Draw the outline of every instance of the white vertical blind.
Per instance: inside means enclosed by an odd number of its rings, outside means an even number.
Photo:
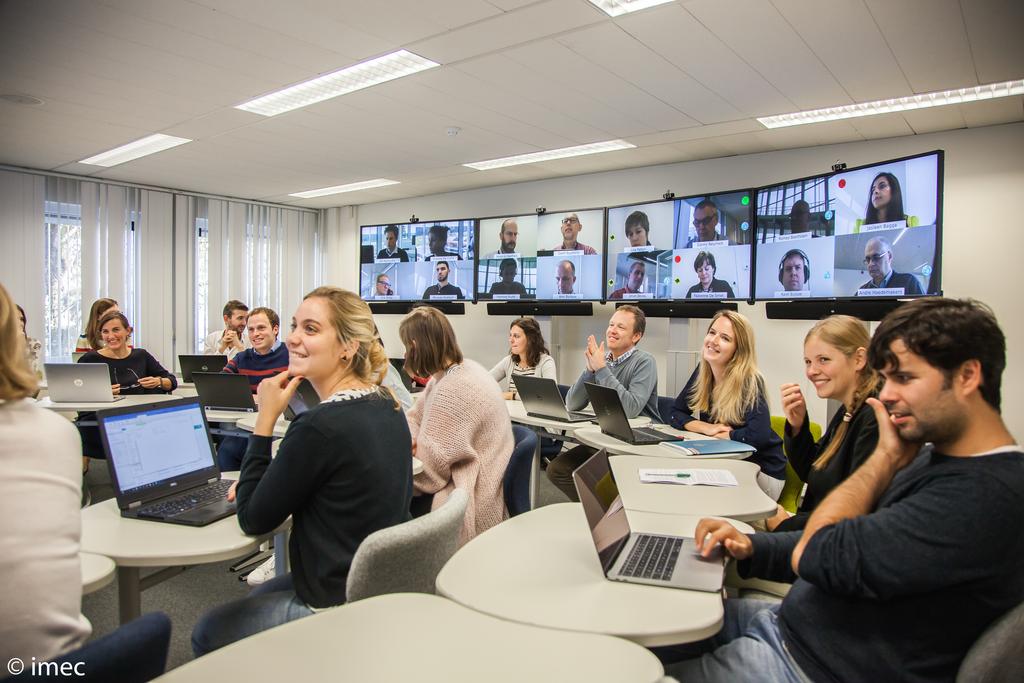
[[[43,265],[45,244],[44,211],[45,177],[6,171],[0,171],[0,234],[3,238],[3,247],[0,251],[0,280],[13,298],[25,309],[28,324],[27,329],[29,336],[39,339],[45,339],[45,303],[43,293]]]

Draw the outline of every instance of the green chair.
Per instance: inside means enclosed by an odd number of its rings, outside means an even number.
[[[800,496],[804,483],[799,477],[788,462],[788,454],[787,452],[786,477],[786,483],[778,503],[790,513],[795,513],[799,505]],[[770,416],[772,429],[784,440],[784,429],[786,422],[785,417],[777,416]],[[812,437],[816,442],[820,439],[822,431],[819,424],[810,421],[809,427]]]

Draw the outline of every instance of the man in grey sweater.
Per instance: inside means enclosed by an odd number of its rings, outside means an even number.
[[[636,347],[645,332],[646,318],[642,310],[633,305],[624,305],[616,309],[609,322],[604,341],[599,345],[593,335],[589,336],[585,353],[587,367],[568,392],[566,403],[568,410],[581,410],[589,401],[585,383],[593,383],[615,389],[629,419],[645,414],[656,422],[661,420],[658,410],[657,391],[657,370],[654,356]],[[571,474],[596,451],[586,446],[578,446],[561,454],[546,469],[549,480],[572,500],[578,500]]]

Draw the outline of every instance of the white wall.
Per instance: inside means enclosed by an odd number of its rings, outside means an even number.
[[[405,221],[413,213],[427,220],[437,217],[467,217],[528,212],[540,204],[554,210],[630,203],[653,199],[670,189],[678,196],[764,184],[825,172],[838,158],[851,167],[936,149],[945,149],[943,288],[947,296],[977,298],[992,306],[1008,339],[1008,364],[1003,383],[1003,414],[1012,432],[1024,437],[1024,351],[1019,342],[1024,333],[1019,298],[1024,285],[1020,259],[1024,253],[1024,230],[1020,226],[1020,189],[1024,184],[1024,123],[1017,124],[684,163],[510,185],[331,210],[326,283],[356,289],[358,280],[358,225]],[[810,322],[766,320],[763,303],[739,306],[755,325],[760,365],[771,388],[788,381],[803,381],[805,394],[814,396],[803,375],[801,340]],[[485,304],[467,305],[467,315],[451,318],[466,355],[489,367],[505,352],[506,332],[513,317],[487,317]],[[551,343],[559,366],[560,381],[571,381],[583,369],[582,352],[587,334],[601,335],[613,306],[596,304],[593,318],[565,318],[553,321]],[[660,394],[669,394],[666,378],[667,350],[697,350],[704,322],[676,322],[671,333],[668,319],[651,319],[642,346],[658,358]],[[402,354],[397,332],[400,316],[378,316],[379,327],[391,355]],[[814,421],[825,421],[826,402],[811,398],[810,412]],[[769,391],[773,413],[781,414],[776,390]]]

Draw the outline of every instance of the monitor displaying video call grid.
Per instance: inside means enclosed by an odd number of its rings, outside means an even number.
[[[745,299],[749,297],[753,215],[752,192],[744,190],[673,199],[609,208],[608,218],[606,299],[611,300],[670,300]]]
[[[476,219],[453,220],[361,226],[360,267],[360,294],[366,301],[472,301],[474,297]]]
[[[476,297],[480,300],[596,301],[601,299],[602,257],[604,242],[604,212],[601,208],[486,218],[479,220],[479,242]]]
[[[911,297],[939,293],[941,219],[942,151],[938,151],[761,188],[757,191],[756,299],[789,300],[811,298]]]

